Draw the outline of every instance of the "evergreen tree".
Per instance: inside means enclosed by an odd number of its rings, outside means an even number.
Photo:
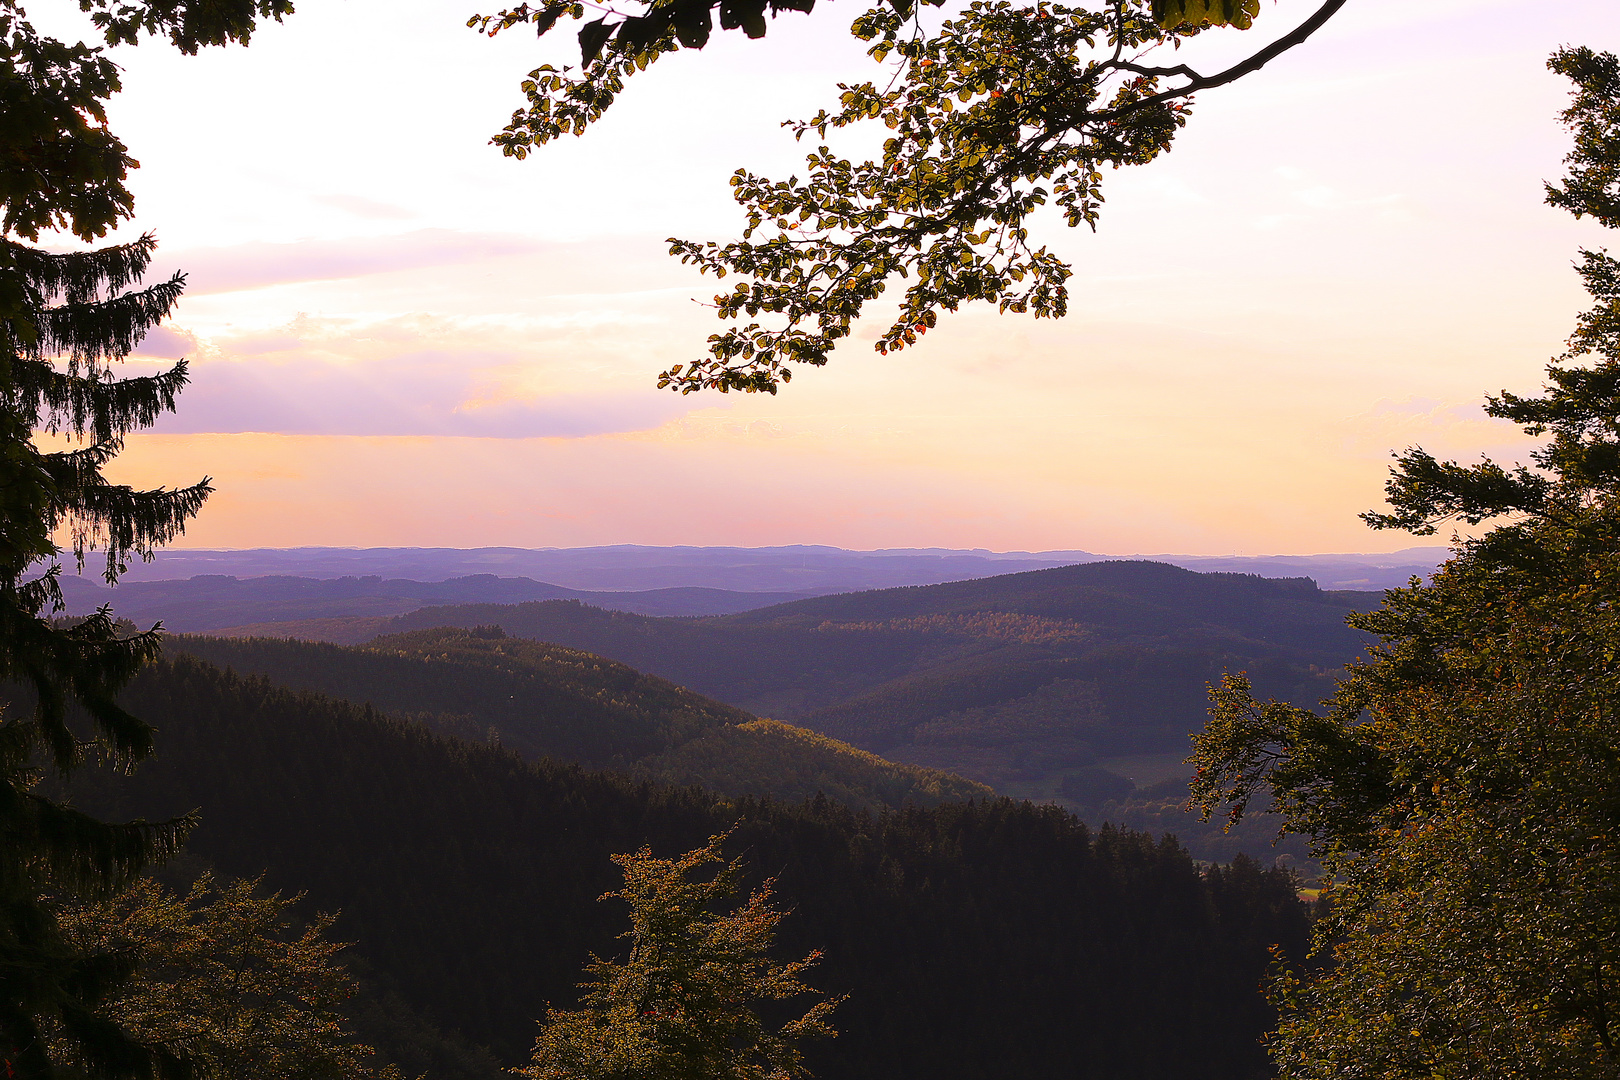
[[[119,88],[118,68],[96,48],[40,36],[15,0],[0,0],[0,324],[0,676],[31,691],[29,707],[0,715],[0,1038],[9,1069],[30,1080],[52,1073],[41,1023],[60,1028],[92,1075],[137,1076],[180,1069],[173,1055],[129,1037],[93,1010],[108,987],[129,970],[129,957],[83,955],[64,939],[42,894],[107,895],[126,885],[142,867],[176,849],[190,820],[110,825],[43,797],[34,789],[44,770],[68,773],[93,749],[126,766],[151,753],[152,729],[116,704],[117,690],[159,649],[157,630],[127,634],[105,609],[84,620],[59,623],[61,559],[66,553],[82,567],[89,549],[105,550],[105,579],[114,583],[131,557],[144,557],[177,534],[210,492],[207,480],[185,488],[142,491],[108,482],[101,471],[121,449],[122,439],[172,408],[186,377],[184,363],[152,377],[117,379],[113,369],[170,310],[183,289],[184,276],[138,288],[155,246],[149,235],[129,243],[60,254],[38,247],[41,235],[59,231],[91,243],[133,212],[125,177],[135,163],[106,125],[105,101]],[[110,41],[135,41],[142,33],[161,33],[185,51],[247,37],[256,18],[291,10],[285,0],[161,0],[135,5],[88,0],[82,5]],[[69,725],[72,708],[83,710],[85,730]]]
[[[759,1004],[791,999],[812,992],[799,976],[819,959],[816,952],[799,961],[780,965],[767,957],[781,914],[770,906],[770,882],[753,892],[742,906],[721,915],[712,908],[736,893],[742,872],[741,860],[725,861],[719,852],[724,835],[674,860],[656,859],[649,849],[613,856],[624,872],[624,887],[601,898],[621,898],[631,906],[630,953],[622,963],[593,957],[581,1010],[549,1010],[535,1045],[532,1065],[515,1071],[531,1080],[792,1080],[808,1076],[796,1044],[800,1039],[835,1035],[826,1019],[839,1000],[823,998],[800,1017],[774,1028],[758,1014]],[[707,882],[693,876],[711,862],[723,864]]]
[[[1430,583],[1390,592],[1382,609],[1351,620],[1384,643],[1342,681],[1325,715],[1251,697],[1246,680],[1232,677],[1214,696],[1213,719],[1198,741],[1196,797],[1208,811],[1224,804],[1235,818],[1253,798],[1267,798],[1294,830],[1312,835],[1332,877],[1331,907],[1316,940],[1325,968],[1312,978],[1285,974],[1275,986],[1284,1017],[1271,1049],[1285,1078],[1610,1078],[1620,1075],[1620,735],[1614,712],[1620,697],[1620,262],[1601,251],[1584,251],[1580,272],[1593,300],[1540,395],[1491,397],[1487,411],[1547,440],[1526,466],[1446,463],[1417,448],[1401,454],[1388,486],[1391,511],[1366,515],[1371,525],[1428,534],[1447,521],[1507,520],[1459,549]],[[1576,136],[1568,181],[1548,188],[1548,201],[1614,229],[1620,220],[1620,59],[1585,49],[1564,49],[1550,63],[1575,83],[1574,101],[1563,117]]]

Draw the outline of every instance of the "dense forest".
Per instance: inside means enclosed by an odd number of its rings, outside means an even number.
[[[371,640],[363,650],[296,641],[178,637],[170,645],[238,671],[422,719],[440,730],[476,739],[495,734],[518,751],[604,767],[630,767],[653,779],[704,784],[723,792],[795,798],[822,792],[855,806],[971,796],[975,780],[1003,794],[1061,803],[1094,825],[1109,822],[1179,836],[1200,859],[1308,854],[1299,839],[1278,840],[1278,819],[1254,814],[1234,833],[1185,813],[1188,735],[1203,724],[1207,687],[1228,672],[1242,671],[1280,698],[1311,706],[1330,691],[1334,676],[1368,641],[1342,624],[1351,607],[1375,607],[1368,594],[1323,592],[1308,581],[1193,572],[1158,563],[1104,562],[936,585],[822,597],[715,618],[648,618],[568,601],[427,608],[391,619],[362,620]],[[703,720],[690,711],[701,698],[577,650],[613,657],[749,711],[709,703]],[[768,737],[751,714],[791,720],[802,731],[791,741]],[[658,690],[637,703],[623,696],[630,683]],[[801,729],[823,733],[840,742],[812,746]],[[652,715],[668,716],[676,728],[654,733]],[[884,759],[860,758],[845,742]]]
[[[129,439],[175,409],[187,364],[122,378],[115,368],[175,311],[187,275],[147,282],[154,236],[101,244],[134,217],[133,155],[108,124],[122,69],[108,50],[156,36],[185,53],[238,42],[293,13],[292,0],[81,0],[99,45],[41,36],[16,3],[0,4],[0,357],[0,1069],[8,1080],[401,1080],[403,1074],[485,1080],[529,1054],[528,1080],[809,1080],[795,1048],[756,1037],[835,1010],[842,1037],[804,1048],[827,1080],[1024,1076],[1612,1080],[1620,1070],[1614,700],[1620,692],[1620,259],[1586,248],[1577,269],[1592,300],[1537,396],[1501,391],[1483,411],[1542,441],[1521,463],[1443,461],[1417,446],[1400,453],[1371,526],[1427,536],[1455,523],[1480,527],[1430,579],[1388,592],[1379,610],[1340,617],[1369,598],[1234,575],[1190,575],[1148,562],[1060,568],[989,581],[821,599],[688,621],[627,616],[562,601],[389,613],[408,601],[339,582],[389,632],[364,650],[237,644],[242,667],[282,665],[413,710],[402,715],[219,668],[101,610],[67,616],[62,568],[103,556],[106,584],[179,537],[214,489],[206,475],[140,491],[106,475]],[[732,176],[750,226],[734,242],[669,241],[682,263],[742,279],[717,297],[708,355],[657,375],[660,388],[778,392],[800,364],[819,368],[896,276],[914,279],[876,350],[902,351],[967,302],[1061,317],[1073,269],[1023,228],[1049,193],[1071,227],[1097,224],[1105,170],[1158,159],[1187,122],[1191,97],[1250,76],[1311,37],[1347,3],[1331,0],[1225,70],[1143,66],[1142,57],[1218,26],[1248,29],[1260,0],[1117,0],[1101,9],[971,3],[933,29],[900,0],[857,19],[853,33],[894,70],[888,90],[855,84],[800,132],[880,120],[896,134],[864,165],[818,150],[805,177]],[[578,23],[579,68],[538,68],[495,145],[516,159],[596,123],[631,78],[669,51],[702,49],[714,24],[758,38],[802,0],[672,0],[598,14],[581,4],[522,5],[466,24],[486,35]],[[1234,820],[1263,805],[1311,840],[1328,878],[1312,912],[1294,874],[1244,857],[1200,867],[1174,838],[1085,824],[1061,807],[985,796],[918,767],[946,766],[1005,785],[1049,785],[1068,802],[1154,818],[1180,778],[1134,784],[1124,758],[1166,756],[1203,717],[1203,684],[1215,678],[1208,724],[1194,736],[1192,804]],[[1620,228],[1620,56],[1564,46],[1548,66],[1571,80],[1569,178],[1544,187],[1548,203]],[[328,930],[347,938],[363,992],[346,1005],[349,983]],[[658,1069],[574,1067],[628,1059],[666,1062]],[[704,907],[752,886],[735,911]]]
[[[500,625],[508,634],[561,644],[610,657],[751,712],[813,728],[877,753],[957,770],[988,782],[1087,765],[1114,754],[1185,750],[1187,734],[1203,724],[1206,686],[1228,670],[1246,670],[1268,694],[1310,704],[1332,689],[1332,673],[1359,654],[1369,639],[1343,625],[1347,612],[1377,603],[1366,594],[1324,593],[1311,582],[1192,572],[1157,563],[1105,562],[954,583],[815,598],[728,616],[698,619],[653,619],[563,602],[428,608],[400,616],[387,625],[396,630],[446,626]]]
[[[278,685],[362,703],[458,737],[501,744],[530,760],[545,759],[622,770],[636,777],[705,787],[726,794],[802,799],[821,793],[856,808],[926,804],[991,795],[986,786],[939,770],[894,763],[806,729],[760,719],[615,662],[577,650],[507,636],[497,626],[408,632],[379,639],[363,649],[276,639],[225,639],[186,636],[169,639],[169,651],[193,654],[240,673],[264,675]]]
[[[370,1038],[406,1068],[478,1074],[478,1044],[503,1064],[522,1060],[545,1002],[570,1002],[588,953],[612,954],[621,915],[595,898],[615,883],[609,854],[649,843],[662,852],[682,851],[734,826],[729,846],[759,876],[773,876],[790,913],[781,935],[784,952],[826,951],[814,985],[851,996],[839,1015],[840,1038],[811,1049],[816,1070],[827,1077],[1066,1075],[1252,1077],[1266,1074],[1258,1037],[1273,1017],[1257,989],[1272,943],[1299,955],[1308,923],[1291,876],[1246,860],[1201,871],[1175,842],[1118,830],[1091,831],[1060,809],[996,799],[864,814],[820,797],[803,803],[720,798],[699,788],[668,786],[521,757],[502,747],[448,738],[356,705],[289,691],[182,656],[143,669],[122,696],[127,707],[161,721],[162,755],[131,776],[83,772],[72,789],[77,806],[108,816],[162,815],[202,807],[187,851],[228,875],[266,874],[269,887],[307,891],[310,909],[341,909],[333,934],[349,942],[369,984]]]

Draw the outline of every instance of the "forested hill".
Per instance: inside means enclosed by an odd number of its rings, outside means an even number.
[[[1378,604],[1382,593],[1325,593],[1309,578],[1269,578],[1237,573],[1200,573],[1153,561],[1107,561],[926,586],[915,586],[808,598],[732,615],[726,621],[738,624],[783,623],[848,625],[873,621],[999,612],[1079,623],[1112,638],[1160,638],[1193,632],[1241,638],[1307,651],[1338,653],[1358,648],[1366,639],[1345,626],[1342,613],[1353,603]]]
[[[1376,607],[1382,594],[1322,592],[1309,580],[1197,573],[1153,562],[1101,562],[961,582],[814,598],[730,616],[695,619],[651,619],[562,602],[429,608],[392,619],[391,629],[498,624],[509,634],[563,644],[619,660],[751,712],[803,725],[898,760],[948,769],[1021,793],[1049,796],[1076,770],[1119,755],[1185,753],[1187,735],[1204,724],[1207,685],[1229,670],[1248,670],[1260,693],[1311,706],[1332,690],[1332,673],[1360,653],[1369,640],[1343,625],[1348,611]]]
[[[661,855],[684,850],[727,828],[756,876],[774,875],[786,909],[781,956],[826,950],[810,981],[823,990],[851,995],[836,1015],[841,1037],[811,1049],[811,1066],[827,1080],[1000,1080],[1008,1076],[1105,1076],[1115,1080],[1245,1080],[1266,1073],[1258,1038],[1272,1018],[1257,991],[1273,942],[1299,956],[1306,921],[1288,876],[1247,863],[1200,872],[1176,845],[1120,832],[1092,833],[1061,810],[996,800],[865,816],[823,800],[801,805],[736,800],[521,759],[504,748],[447,739],[352,705],[279,689],[182,657],[143,669],[121,699],[128,708],[159,723],[159,754],[130,777],[81,773],[76,804],[101,815],[158,817],[201,806],[189,851],[233,875],[267,874],[271,887],[308,893],[309,907],[343,911],[334,931],[382,984],[434,1024],[488,1046],[503,1065],[523,1061],[546,1003],[569,1004],[589,954],[615,955],[624,912],[595,898],[616,883],[608,855],[650,843]],[[473,1074],[427,1060],[397,1023],[383,1046],[411,1074],[435,1066],[446,1080],[467,1080]]]
[[[294,690],[309,690],[427,722],[445,732],[480,741],[497,741],[529,757],[548,756],[589,766],[622,768],[642,757],[665,752],[714,727],[746,723],[755,717],[656,677],[644,675],[623,664],[574,649],[507,637],[498,627],[401,633],[364,649],[287,640],[171,636],[165,652],[186,652],[243,674],[259,674]]]
[[[225,639],[185,636],[168,638],[167,652],[192,654],[239,673],[263,675],[276,684],[365,704],[472,741],[496,741],[532,760],[546,757],[668,782],[702,785],[725,794],[804,798],[821,793],[853,807],[925,805],[992,794],[985,786],[938,770],[890,762],[819,734],[753,716],[617,662],[573,649],[507,636],[497,627],[443,628],[391,635],[361,649],[280,639]]]

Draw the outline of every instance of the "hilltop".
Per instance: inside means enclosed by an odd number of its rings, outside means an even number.
[[[735,794],[809,794],[821,789],[855,805],[895,805],[895,798],[963,798],[961,784],[975,781],[1003,794],[1058,802],[1092,822],[1113,821],[1181,836],[1199,858],[1226,860],[1241,850],[1270,858],[1278,826],[1267,815],[1251,815],[1234,835],[1184,814],[1187,738],[1205,722],[1206,687],[1228,670],[1248,671],[1260,692],[1310,707],[1331,690],[1333,675],[1365,648],[1369,639],[1343,625],[1348,611],[1376,607],[1382,595],[1322,590],[1309,580],[1199,573],[1152,562],[1099,562],[957,582],[809,598],[714,618],[658,618],[605,610],[571,600],[431,607],[393,617],[326,621],[290,631],[399,649],[430,629],[495,627],[508,636],[609,658],[737,710],[721,729],[702,727],[682,749],[653,741],[618,759],[548,735],[540,739],[510,716],[513,690],[477,691],[483,667],[425,689],[380,667],[357,683],[356,657],[317,645],[178,640],[174,646],[291,685],[423,715],[439,730],[482,738],[492,726],[513,749],[627,769],[672,782],[698,782]],[[753,722],[757,716],[794,726],[792,739]],[[1303,858],[1305,848],[1291,840],[1276,850]],[[901,777],[868,766],[929,770]],[[773,766],[750,781],[745,769],[769,761]],[[327,673],[313,678],[314,657],[327,657]],[[827,740],[818,748],[806,742],[809,731]]]
[[[1410,576],[1427,576],[1448,554],[1444,547],[1416,547],[1385,553],[1260,556],[1151,554],[1105,555],[1079,550],[993,552],[983,549],[907,548],[864,551],[817,545],[742,548],[720,547],[619,545],[575,548],[306,548],[226,550],[161,549],[152,561],[132,565],[122,579],[127,583],[199,576],[340,578],[373,576],[433,582],[476,575],[531,578],[574,590],[639,591],[679,587],[696,587],[745,592],[832,593],[947,582],[1059,566],[1118,559],[1148,559],[1202,572],[1238,572],[1273,577],[1311,577],[1329,589],[1375,590],[1405,585]]]
[[[670,587],[643,591],[609,592],[575,590],[527,578],[481,574],[436,581],[360,576],[325,578],[280,575],[251,577],[211,574],[182,579],[124,582],[114,589],[78,576],[66,576],[62,583],[69,614],[85,614],[110,603],[120,616],[146,626],[161,619],[166,629],[181,632],[231,631],[239,636],[262,624],[324,624],[343,637],[354,624],[338,624],[339,619],[382,619],[428,606],[476,602],[507,603],[554,599],[573,599],[608,609],[660,616],[727,614],[801,598],[805,593],[755,593],[696,587]]]

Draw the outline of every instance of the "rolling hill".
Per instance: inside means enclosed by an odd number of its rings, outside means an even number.
[[[401,615],[384,624],[395,632],[435,626],[499,625],[510,635],[561,644],[618,660],[749,712],[795,723],[889,758],[954,771],[1013,793],[1053,797],[1073,772],[1124,757],[1185,755],[1188,733],[1203,726],[1206,685],[1230,670],[1247,670],[1260,693],[1311,706],[1331,690],[1332,675],[1370,643],[1342,621],[1352,609],[1376,606],[1382,594],[1323,592],[1309,580],[1198,573],[1152,562],[1099,562],[961,582],[818,597],[726,616],[688,619],[649,618],[567,602],[436,607]]]
[[[61,579],[70,614],[85,614],[110,603],[120,616],[144,625],[161,620],[167,629],[180,632],[203,632],[263,624],[393,616],[427,606],[478,602],[509,603],[553,599],[575,599],[608,609],[658,616],[727,614],[800,598],[804,592],[743,592],[702,587],[667,587],[641,591],[580,591],[526,578],[481,574],[436,581],[423,581],[375,576],[324,578],[278,575],[243,578],[214,574],[174,580],[128,581],[113,589],[80,576],[66,575]]]
[[[946,582],[1113,559],[1149,559],[1202,572],[1232,572],[1274,577],[1311,577],[1330,589],[1380,589],[1404,586],[1412,575],[1427,576],[1450,554],[1444,546],[1415,547],[1393,552],[1268,556],[1222,556],[1137,553],[1105,555],[1078,550],[1019,552],[937,548],[860,551],[817,545],[742,548],[719,547],[617,545],[579,548],[299,548],[230,550],[160,548],[152,561],[132,564],[122,580],[129,582],[188,578],[199,575],[266,576],[332,578],[372,576],[434,582],[472,575],[527,577],[578,590],[652,590],[687,586],[729,591],[821,594]]]
[[[938,770],[894,763],[814,732],[766,721],[620,663],[574,649],[509,637],[496,626],[468,630],[441,628],[395,634],[359,648],[289,640],[170,637],[166,652],[193,655],[242,674],[261,675],[282,686],[364,704],[421,723],[440,733],[505,746],[531,760],[549,758],[666,782],[701,785],[726,794],[801,800],[822,793],[856,808],[926,804],[991,795],[985,786]]]

